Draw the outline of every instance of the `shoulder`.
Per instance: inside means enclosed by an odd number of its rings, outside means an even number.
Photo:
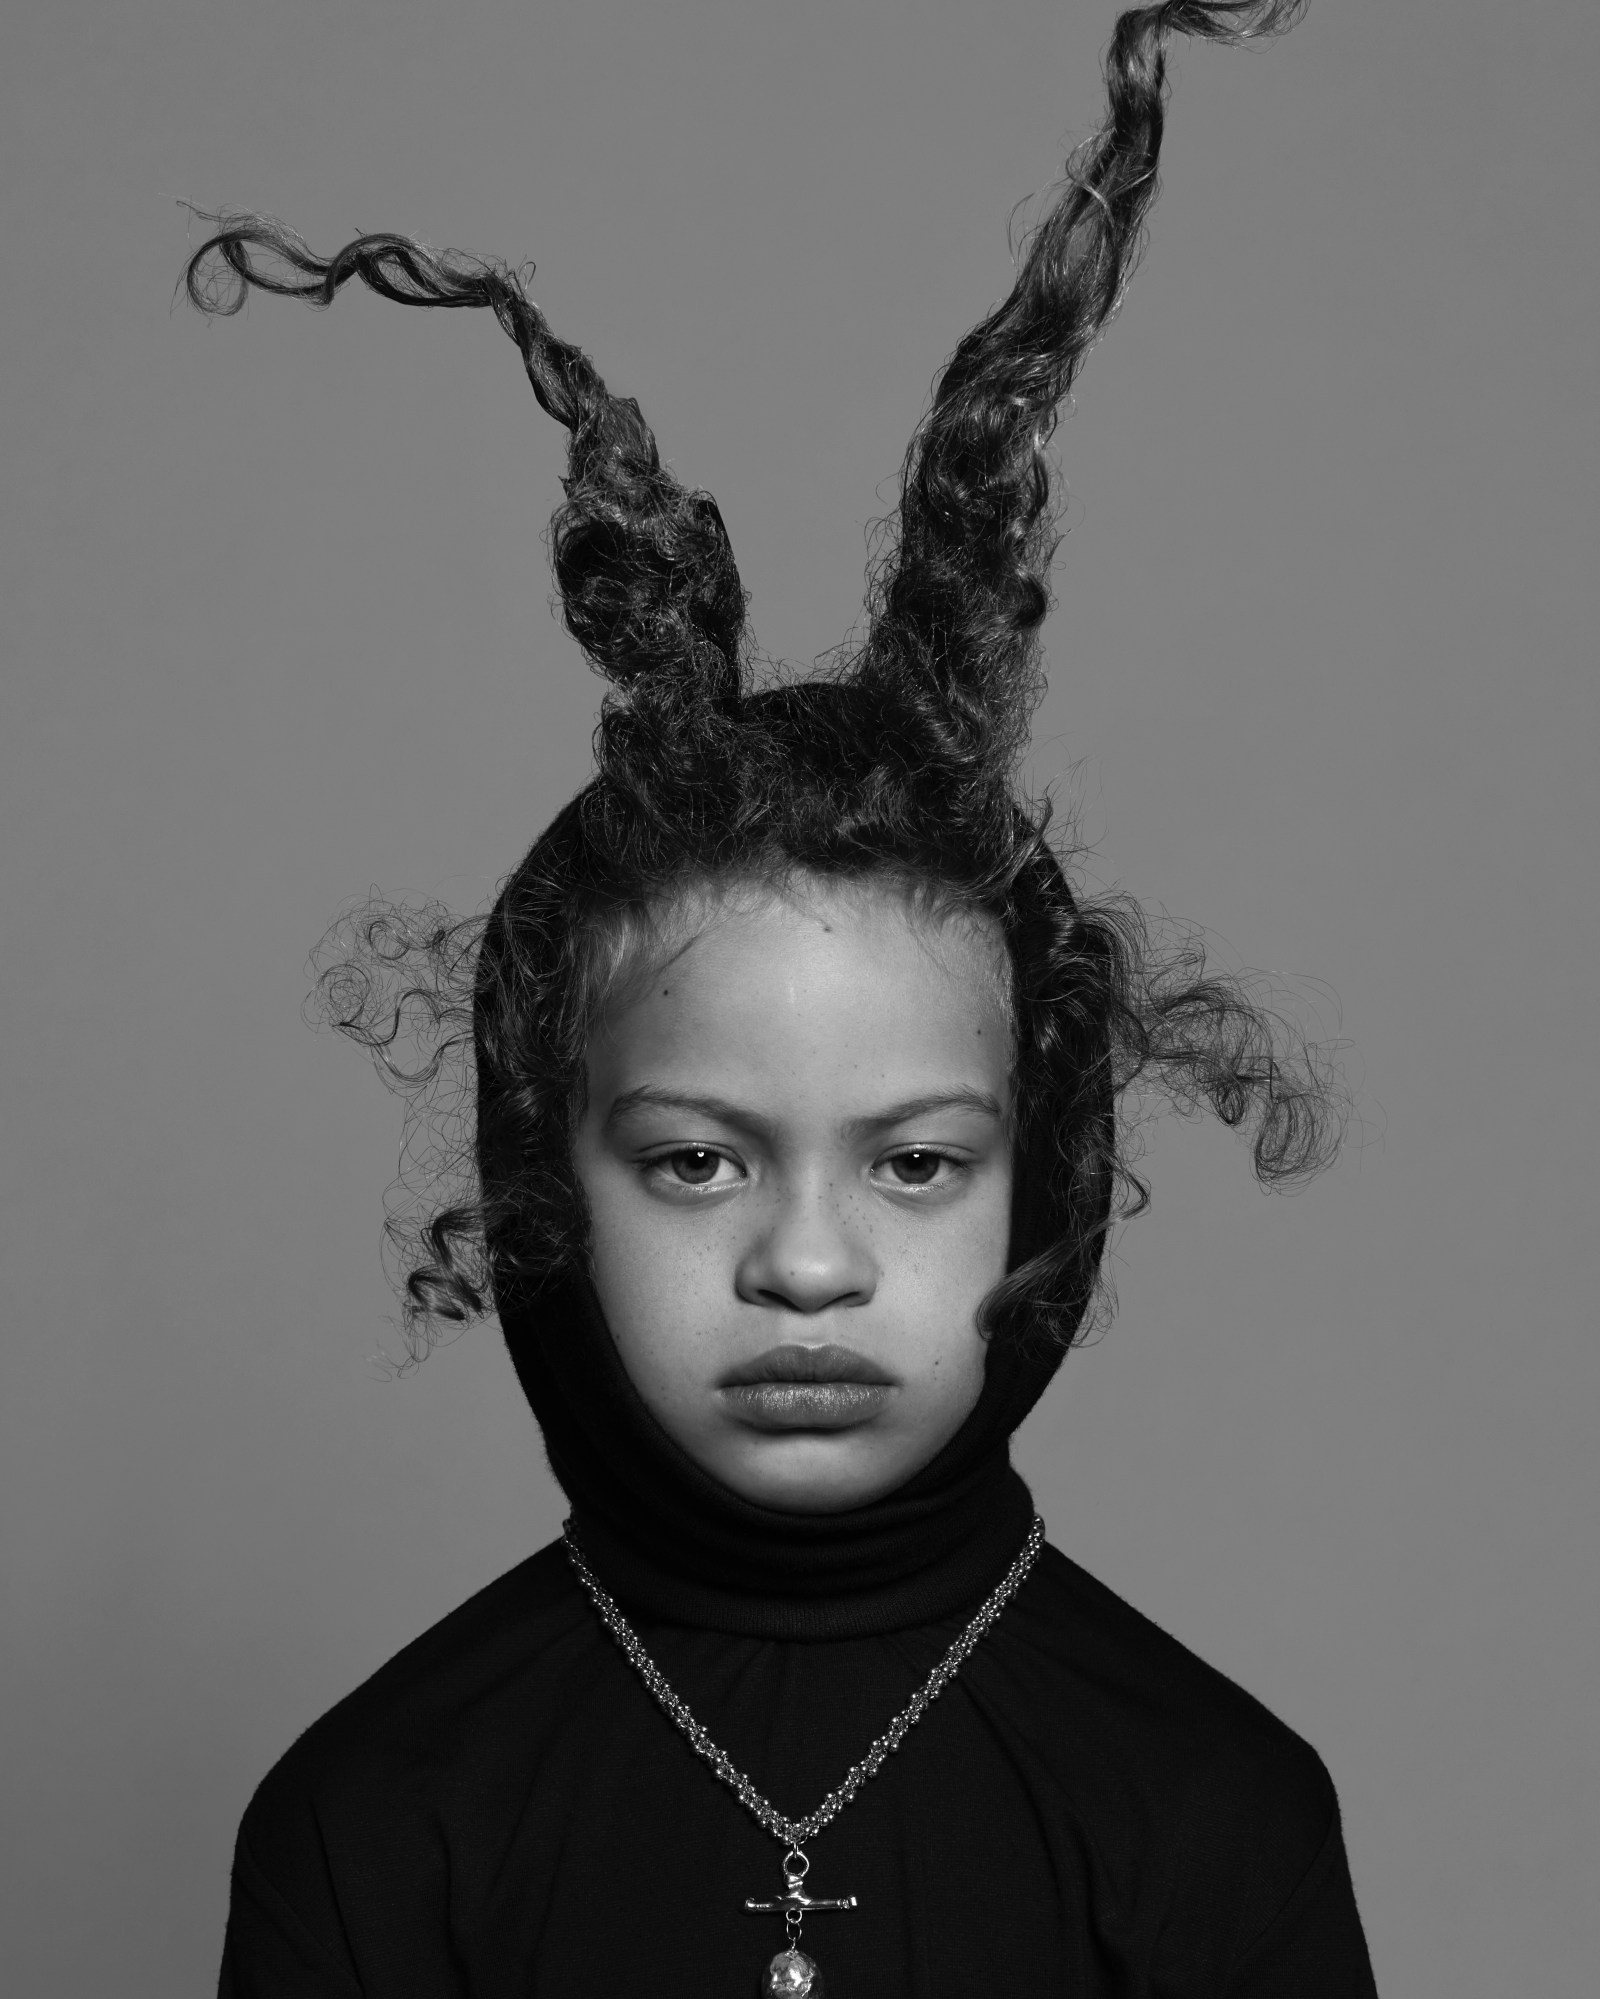
[[[554,1777],[553,1795],[571,1792],[571,1766],[603,1726],[604,1640],[555,1543],[498,1579],[409,1645],[304,1732],[260,1783],[244,1815],[236,1847],[223,1992],[346,1993],[363,1990],[456,1990],[448,1944],[466,1870],[480,1886],[526,1814],[530,1792]]]
[[[324,1839],[355,1816],[370,1824],[375,1813],[415,1811],[490,1754],[496,1739],[552,1731],[591,1673],[595,1626],[556,1542],[494,1581],[404,1648],[306,1730],[261,1781],[245,1816],[243,1835],[258,1850],[314,1818]]]
[[[1053,1547],[1047,1547],[1028,1583],[1002,1621],[993,1665],[1013,1677],[1012,1713],[1025,1715],[1026,1746],[1085,1844],[1092,1848],[1113,1899],[1130,1918],[1191,1937],[1203,1930],[1226,1961],[1268,1928],[1340,1845],[1338,1803],[1332,1780],[1318,1752],[1262,1703]]]
[[[1122,1782],[1133,1776],[1161,1790],[1170,1809],[1186,1802],[1210,1810],[1263,1809],[1309,1817],[1320,1840],[1335,1805],[1333,1786],[1319,1754],[1261,1702],[1054,1547],[1047,1546],[1029,1586],[1018,1598],[1011,1636],[1031,1656],[1035,1672],[1055,1683],[1062,1700],[1049,1704],[1057,1728],[1069,1727],[1080,1741],[1091,1735],[1114,1754]]]

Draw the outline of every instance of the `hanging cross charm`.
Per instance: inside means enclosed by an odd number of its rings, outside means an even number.
[[[855,1895],[837,1899],[812,1898],[805,1891],[804,1882],[809,1869],[809,1857],[798,1848],[791,1848],[785,1855],[783,1863],[786,1886],[784,1895],[771,1900],[745,1899],[746,1911],[761,1913],[783,1913],[793,1929],[798,1930],[799,1920],[813,1911],[851,1909],[858,1905]]]
[[[803,1884],[809,1869],[809,1857],[800,1849],[792,1845],[784,1855],[785,1894],[772,1900],[746,1899],[747,1912],[784,1914],[787,1939],[785,1949],[771,1960],[761,1988],[767,1999],[824,1999],[820,1968],[800,1947],[802,1922],[807,1912],[856,1908],[858,1899],[853,1895],[839,1899],[810,1898]]]

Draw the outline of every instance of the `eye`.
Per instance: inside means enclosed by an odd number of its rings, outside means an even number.
[[[923,1147],[911,1147],[890,1155],[880,1163],[879,1171],[886,1170],[892,1185],[904,1188],[930,1188],[950,1181],[961,1171],[961,1163],[946,1153]]]
[[[737,1163],[719,1151],[700,1146],[685,1146],[657,1155],[642,1163],[645,1174],[667,1190],[680,1189],[708,1190],[736,1184],[745,1175]]]

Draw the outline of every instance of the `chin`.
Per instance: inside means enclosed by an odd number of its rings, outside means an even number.
[[[776,1511],[803,1514],[841,1513],[870,1503],[900,1486],[920,1466],[887,1461],[861,1462],[861,1453],[841,1451],[832,1440],[790,1438],[749,1455],[741,1453],[737,1463],[705,1467],[743,1498]]]

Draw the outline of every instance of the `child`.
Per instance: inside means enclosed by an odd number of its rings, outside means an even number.
[[[956,349],[907,457],[894,542],[874,573],[866,636],[821,679],[755,688],[743,643],[745,600],[718,508],[663,470],[649,428],[546,323],[508,269],[389,236],[365,236],[327,262],[262,218],[224,217],[188,272],[202,310],[235,312],[252,286],[327,303],[351,277],[404,304],[489,307],[518,345],[539,402],[572,433],[552,556],[570,631],[616,689],[601,712],[596,775],[529,850],[480,932],[373,924],[325,988],[341,1025],[383,1054],[396,1030],[392,974],[451,1031],[453,976],[475,1056],[477,1193],[429,1222],[406,1285],[415,1322],[495,1309],[573,1514],[566,1533],[418,1640],[309,1731],[262,1784],[241,1826],[221,1989],[239,1999],[730,1993],[1188,1995],[1353,1999],[1373,1991],[1330,1782],[1312,1749],[1050,1547],[1007,1450],[1090,1308],[1107,1228],[1134,1188],[1118,1152],[1117,1098],[1141,1073],[1251,1129],[1264,1180],[1306,1172],[1328,1150],[1327,1102],[1241,995],[1188,959],[1152,970],[1133,918],[1080,904],[1015,776],[1035,695],[1052,542],[1047,446],[1059,404],[1122,292],[1155,184],[1170,30],[1227,40],[1284,26],[1293,5],[1169,3],[1124,15],[1107,58],[1112,113],[1028,247],[1013,294]]]

